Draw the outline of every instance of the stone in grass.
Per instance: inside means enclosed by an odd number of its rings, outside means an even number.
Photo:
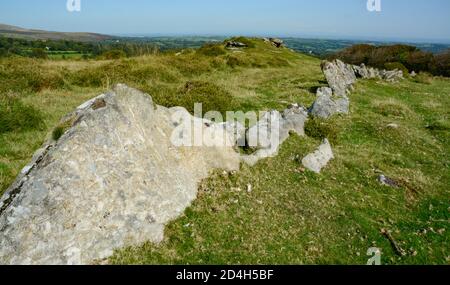
[[[341,96],[334,96],[331,88],[326,87],[322,87],[317,90],[317,98],[312,106],[309,111],[312,116],[327,119],[331,117],[336,114],[349,114],[349,108],[350,102],[349,98],[345,95]]]
[[[386,126],[388,129],[398,129],[399,127],[399,125],[395,123],[391,123]]]
[[[390,178],[385,176],[386,175],[380,175],[378,178],[379,183],[384,186],[395,188],[397,188],[399,187],[398,183],[394,180]]]
[[[332,89],[335,96],[345,96],[357,79],[354,70],[352,66],[345,63],[339,60],[335,60],[331,62],[325,60],[322,64],[322,70],[331,89]]]
[[[325,139],[316,151],[306,156],[302,161],[303,166],[309,170],[314,172],[316,173],[320,173],[323,168],[327,165],[329,161],[333,159],[334,157],[331,146],[328,140],[326,139]]]

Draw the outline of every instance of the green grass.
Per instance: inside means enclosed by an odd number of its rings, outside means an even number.
[[[39,129],[43,127],[43,121],[42,116],[38,110],[31,106],[26,105],[20,100],[12,96],[6,96],[0,97],[0,134],[12,132],[23,132],[34,129]]]
[[[72,60],[79,59],[83,59],[83,57],[88,57],[92,55],[88,54],[85,54],[75,51],[55,51],[51,52],[47,52],[49,59],[58,60],[65,60],[67,59]]]
[[[159,245],[148,243],[140,246],[118,250],[109,262],[115,264],[358,264],[365,264],[368,258],[365,253],[370,246],[382,248],[382,263],[387,264],[449,264],[450,174],[450,135],[449,131],[450,79],[431,78],[425,82],[409,78],[395,85],[371,80],[358,82],[351,96],[351,115],[337,116],[326,122],[312,120],[307,126],[308,137],[292,136],[283,146],[278,157],[262,161],[254,167],[243,166],[239,172],[225,175],[220,169],[200,184],[198,198],[184,215],[167,226],[163,243]],[[13,93],[21,104],[39,112],[44,125],[16,129],[0,134],[0,191],[6,189],[42,142],[51,135],[61,118],[82,102],[99,94],[119,81],[148,92],[158,103],[166,106],[183,105],[189,109],[194,100],[209,102],[208,108],[218,108],[231,98],[233,108],[246,110],[284,109],[290,102],[310,106],[315,97],[314,90],[325,84],[318,59],[273,47],[258,40],[253,40],[255,47],[238,52],[230,51],[212,55],[186,50],[182,55],[164,54],[112,61],[49,61],[26,59],[0,60],[0,97]],[[324,136],[331,137],[335,158],[320,175],[305,171],[299,161],[318,146]],[[383,228],[392,231],[392,236],[408,254],[402,257],[395,254],[389,241],[380,232]],[[396,190],[382,186],[376,181],[380,172],[394,179],[402,186]],[[386,128],[389,123],[398,123],[399,129]],[[234,64],[228,64],[231,57],[238,59]],[[252,192],[247,192],[247,185],[252,185]],[[21,117],[22,109],[14,116]]]

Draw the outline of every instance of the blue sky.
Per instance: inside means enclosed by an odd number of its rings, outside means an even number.
[[[450,42],[450,0],[381,0],[382,12],[369,12],[366,8],[367,0],[130,0],[81,0],[81,12],[69,13],[66,9],[66,0],[0,0],[0,23],[22,26],[22,27],[61,31],[85,31],[112,34],[159,35],[261,35],[313,37],[323,38],[407,40]]]

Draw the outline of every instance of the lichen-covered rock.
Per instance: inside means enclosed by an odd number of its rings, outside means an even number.
[[[322,169],[323,168],[327,165],[329,161],[333,159],[334,157],[331,146],[328,140],[326,139],[325,139],[316,151],[306,156],[302,161],[303,166],[311,171],[315,172],[316,173],[320,173]]]
[[[334,96],[331,88],[326,87],[322,87],[317,90],[317,98],[310,109],[310,113],[312,116],[326,119],[336,114],[349,114],[349,109],[350,101],[347,95],[338,96]]]
[[[219,168],[230,171],[239,169],[239,155],[230,147],[175,147],[171,142],[171,135],[179,123],[172,118],[177,108],[169,109],[154,105],[150,96],[119,84],[113,91],[83,104],[71,116],[72,127],[56,142],[51,142],[38,151],[32,161],[0,200],[0,264],[88,264],[111,255],[115,249],[148,241],[159,242],[163,239],[164,225],[184,212],[197,195],[197,183],[209,175],[210,169]],[[206,132],[211,132],[223,126],[212,126],[205,121],[197,125]],[[224,139],[219,136],[211,136],[211,140]]]

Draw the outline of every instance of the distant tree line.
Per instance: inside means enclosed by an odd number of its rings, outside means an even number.
[[[49,53],[56,52],[76,52],[83,54],[87,57],[95,58],[99,57],[109,59],[121,57],[128,57],[139,56],[148,54],[152,54],[158,51],[158,47],[154,44],[143,42],[130,42],[118,40],[114,40],[101,42],[81,42],[62,40],[29,40],[13,38],[0,37],[0,57],[4,57],[16,55],[20,56],[42,58],[47,58]]]
[[[429,52],[425,52],[413,46],[405,45],[377,46],[365,44],[359,44],[345,49],[332,55],[328,56],[328,59],[340,59],[346,63],[358,65],[363,63],[369,66],[384,69],[400,68],[412,72],[427,72],[437,76],[443,76],[450,77],[450,50],[439,54],[434,54]]]

